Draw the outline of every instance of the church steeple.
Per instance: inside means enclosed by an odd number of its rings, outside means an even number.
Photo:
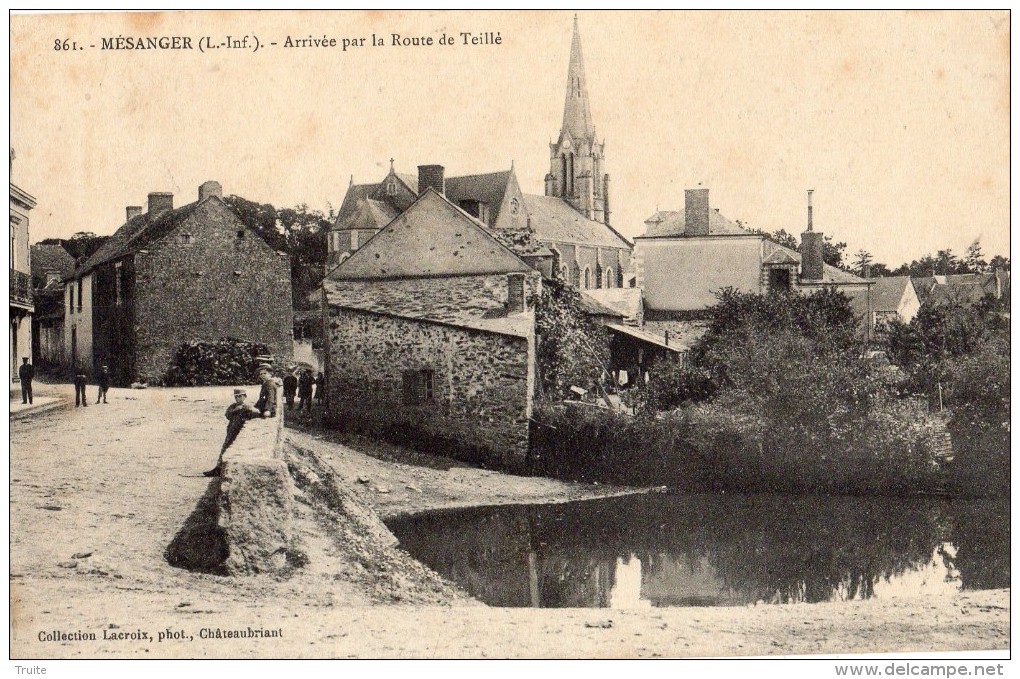
[[[591,115],[577,15],[575,15],[573,29],[562,126],[561,131],[568,131],[574,140],[595,138]]]
[[[597,139],[592,119],[577,16],[575,14],[568,69],[562,126],[556,142],[550,144],[550,171],[545,178],[545,195],[561,197],[589,219],[608,224],[608,176],[605,172],[604,159],[604,142],[600,143]]]

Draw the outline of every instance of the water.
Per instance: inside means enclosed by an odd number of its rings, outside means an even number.
[[[946,597],[960,590],[1009,587],[1009,510],[1007,502],[876,498],[651,494],[553,505],[487,507],[426,513],[387,522],[405,550],[485,603],[505,607],[601,607],[624,608],[795,603],[917,596]]]

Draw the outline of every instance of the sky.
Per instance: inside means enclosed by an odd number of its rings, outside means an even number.
[[[196,200],[198,184],[215,178],[226,192],[282,207],[339,208],[352,175],[357,184],[380,181],[393,158],[398,171],[415,174],[417,164],[443,164],[449,176],[514,169],[524,192],[540,193],[561,122],[574,12],[212,12],[13,16],[11,21],[10,142],[15,151],[12,181],[39,200],[31,221],[31,242],[86,231],[109,235],[123,223],[125,205],[144,205],[149,191],[173,191],[177,206]],[[614,227],[629,237],[641,234],[654,211],[682,207],[684,188],[709,187],[712,207],[755,228],[801,233],[806,225],[806,189],[814,189],[815,228],[892,266],[948,247],[960,255],[977,238],[987,256],[1009,253],[1009,15],[1004,12],[645,12],[580,12],[578,16],[594,124],[605,145]],[[120,36],[190,36],[194,50],[103,50],[101,40]],[[393,46],[393,33],[407,38],[453,36],[454,45]],[[203,35],[220,42],[248,35],[247,48],[196,49]],[[336,38],[338,47],[283,47],[287,39]],[[463,45],[462,32],[499,34],[500,44]],[[55,39],[79,42],[80,50],[55,50]],[[342,39],[364,38],[364,46],[342,49]],[[373,33],[386,44],[372,48]]]

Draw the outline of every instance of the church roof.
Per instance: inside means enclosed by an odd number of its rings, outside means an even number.
[[[557,242],[617,248],[630,248],[632,243],[607,225],[588,219],[565,201],[558,197],[529,194],[524,194],[525,207],[529,214],[531,226],[535,231],[538,240],[549,243]]]
[[[336,280],[376,279],[520,272],[531,272],[531,268],[508,248],[493,237],[486,227],[430,188],[405,211],[370,239],[350,257],[328,274],[329,278]]]
[[[592,123],[585,71],[577,17],[575,15],[566,88],[562,129],[569,132],[573,140],[594,139],[594,131]]]

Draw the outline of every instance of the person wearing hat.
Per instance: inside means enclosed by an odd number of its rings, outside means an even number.
[[[20,381],[22,400],[23,404],[32,404],[33,395],[32,392],[32,383],[34,378],[35,372],[34,366],[29,363],[29,357],[22,357],[23,362],[18,371]]]
[[[247,420],[260,417],[259,411],[245,403],[246,393],[243,389],[234,389],[234,403],[227,408],[225,415],[228,421],[225,439],[220,452],[217,464],[213,469],[202,473],[205,477],[215,477],[220,475],[222,468],[222,460],[225,452],[238,436]]]
[[[107,398],[107,393],[110,386],[110,374],[108,366],[104,365],[97,377],[98,391],[96,404],[99,404],[101,400],[104,404],[108,403]]]
[[[272,376],[271,369],[268,364],[262,364],[259,370],[259,377],[261,384],[260,394],[258,399],[255,404],[255,408],[259,411],[262,417],[276,417],[277,405],[277,385]]]

